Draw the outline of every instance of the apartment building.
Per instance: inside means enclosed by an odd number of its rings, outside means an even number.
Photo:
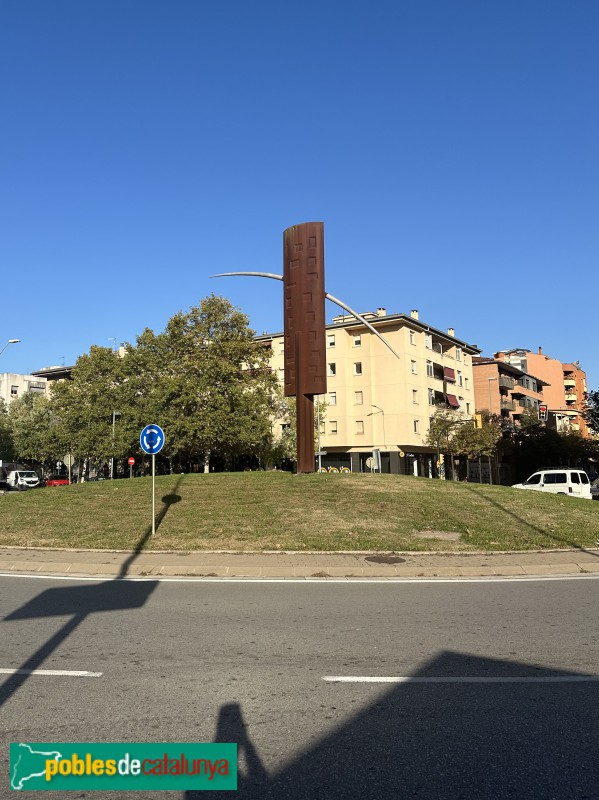
[[[35,375],[29,375],[10,373],[0,373],[0,397],[7,405],[14,400],[28,392],[34,392],[40,394],[46,394],[47,388],[47,383],[46,379]]]
[[[474,356],[473,361],[475,404],[477,410],[485,409],[518,423],[525,408],[538,412],[539,404],[547,402],[544,393],[546,382],[502,359],[480,357]]]
[[[546,387],[543,393],[544,401],[548,406],[550,420],[555,422],[557,430],[563,432],[579,431],[583,436],[591,436],[581,413],[584,407],[587,388],[586,375],[578,362],[565,364],[544,354],[540,346],[536,354],[524,348],[497,352],[495,358],[512,364],[544,381]]]
[[[327,453],[322,459],[323,466],[347,466],[353,471],[369,471],[366,462],[375,448],[380,449],[382,472],[431,476],[435,473],[436,451],[425,444],[431,417],[437,405],[453,408],[467,418],[474,413],[475,403],[472,358],[480,353],[480,349],[456,337],[453,327],[444,332],[420,321],[418,310],[412,310],[410,314],[387,314],[384,308],[361,315],[386,339],[397,354],[399,359],[365,326],[350,315],[337,316],[326,328],[327,366],[327,394],[320,398],[327,406],[320,432],[320,448]],[[284,372],[284,347],[283,332],[256,337],[271,348],[271,365],[282,383]]]

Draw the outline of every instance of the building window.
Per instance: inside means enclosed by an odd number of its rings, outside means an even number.
[[[413,374],[417,374],[417,368],[416,361],[412,360],[411,361],[411,373]]]
[[[431,349],[432,349],[432,334],[425,334],[425,342],[426,348]]]
[[[466,403],[466,413],[469,414],[470,414],[470,403]]]
[[[282,423],[281,426],[281,432],[284,433],[285,431],[290,429],[290,423]]]
[[[361,420],[356,420],[356,433],[359,434],[363,434],[364,432],[364,422]]]
[[[285,349],[284,342],[281,342],[280,345],[280,354],[284,354]]]
[[[457,374],[458,378],[457,383],[458,381],[458,386],[463,386],[463,379],[462,374],[458,369]]]
[[[412,399],[414,404],[417,404],[418,402],[418,391],[414,389],[412,391]]]
[[[329,404],[332,405],[336,405],[337,401],[336,392],[330,392],[329,395]]]
[[[464,406],[464,398],[460,396],[459,395],[458,400],[460,409],[462,409]]]
[[[428,399],[429,405],[435,405],[435,394],[433,389],[429,388],[428,391]]]
[[[327,337],[327,346],[331,348],[335,347],[335,335],[333,334],[328,334]]]
[[[410,344],[415,345],[416,345],[415,334],[415,332],[410,330],[409,332]]]
[[[330,433],[333,434],[337,434],[337,421],[332,421],[334,420],[330,421]]]
[[[466,376],[466,378],[464,378],[464,385],[465,389],[469,389],[469,380]]]
[[[356,391],[355,394],[355,398],[354,400],[355,404],[363,404],[363,392],[361,391]]]
[[[11,386],[11,396],[17,396],[18,394],[18,386],[12,385]]]
[[[320,426],[320,432],[321,434],[325,434],[325,422],[323,421],[321,421]]]
[[[353,340],[353,346],[356,347],[361,347],[361,335],[354,335]]]
[[[456,346],[456,351],[455,355],[456,361],[461,361],[462,359],[462,352],[461,348],[457,347]]]
[[[355,362],[354,365],[354,374],[357,375],[362,375],[362,363],[360,362]]]
[[[418,434],[420,432],[419,427],[419,420],[415,419],[413,423],[413,425],[414,433]]]
[[[328,376],[333,378],[336,374],[336,364],[334,363],[328,363]]]
[[[432,361],[428,360],[426,362],[426,367],[427,377],[434,377],[434,372],[433,365]]]

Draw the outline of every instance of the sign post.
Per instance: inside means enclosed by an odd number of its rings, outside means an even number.
[[[161,450],[164,445],[165,439],[164,432],[158,425],[150,424],[143,429],[140,435],[140,444],[143,451],[152,456],[152,536],[155,536],[155,455]]]
[[[130,470],[130,478],[132,478],[132,470],[133,466],[135,463],[135,458],[133,457],[129,457],[128,459],[128,463]]]

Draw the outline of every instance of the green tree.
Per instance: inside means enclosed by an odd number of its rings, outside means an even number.
[[[459,428],[455,438],[455,446],[457,454],[464,455],[469,459],[478,460],[479,466],[479,481],[482,481],[482,469],[481,462],[483,457],[488,458],[490,482],[493,483],[492,459],[495,455],[503,435],[501,418],[495,414],[491,414],[486,410],[481,410],[482,428],[476,428],[472,425],[465,425]]]
[[[89,464],[103,465],[112,457],[122,457],[130,452],[135,435],[130,393],[122,358],[110,348],[92,346],[89,353],[78,358],[72,374],[72,380],[59,383],[53,388],[50,400],[56,437],[60,441],[63,453],[70,452],[80,464],[80,474],[84,475]]]
[[[186,313],[180,312],[171,318],[162,334],[156,335],[148,329],[138,338],[136,347],[130,347],[124,361],[127,374],[127,390],[138,411],[150,416],[166,430],[165,454],[182,462],[203,459],[205,471],[209,469],[210,455],[217,453],[224,459],[244,454],[258,454],[268,446],[271,438],[270,416],[273,410],[276,379],[269,366],[269,353],[254,337],[246,316],[224,298],[210,295]]]
[[[13,460],[15,455],[13,438],[11,424],[6,405],[4,400],[0,399],[0,459],[4,461],[9,461]]]
[[[582,413],[583,418],[595,436],[599,435],[599,390],[592,390],[586,395],[585,402],[585,407]]]
[[[460,411],[439,404],[430,420],[429,429],[425,442],[428,445],[437,449],[437,461],[440,462],[440,454],[449,454],[451,458],[452,472],[452,478],[456,476],[454,456],[457,452],[456,447],[456,439],[457,433],[461,426],[469,424]],[[439,477],[441,477],[441,466],[437,463]]]
[[[14,454],[18,460],[39,462],[48,467],[56,460],[62,457],[59,444],[54,434],[53,416],[50,400],[43,395],[27,392],[16,399],[11,403],[8,414],[14,447]]]

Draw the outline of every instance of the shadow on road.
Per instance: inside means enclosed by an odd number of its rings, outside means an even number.
[[[444,800],[469,800],[573,798],[596,798],[599,784],[599,762],[596,745],[599,740],[599,682],[551,683],[549,677],[578,678],[579,674],[553,671],[525,664],[444,651],[412,676],[414,682],[395,685],[387,691],[362,684],[327,684],[330,706],[349,709],[352,698],[371,703],[309,748],[297,753],[288,765],[268,776],[251,740],[239,704],[222,706],[215,740],[239,743],[240,775],[236,797],[246,800],[344,800],[348,798]],[[535,678],[539,683],[447,683],[418,681],[449,676]],[[207,800],[223,793],[187,791],[184,800]],[[291,718],[285,725],[287,731],[294,724]],[[314,719],[315,730],[322,719]]]
[[[41,668],[43,664],[54,652],[91,614],[134,609],[142,607],[158,585],[158,581],[125,581],[131,566],[151,538],[152,527],[151,523],[138,541],[132,554],[124,561],[116,578],[98,584],[92,583],[74,586],[61,586],[43,591],[27,603],[4,618],[4,622],[54,616],[69,616],[68,621],[18,668],[19,672],[9,677],[0,687],[0,708],[28,680],[30,671]],[[155,525],[156,531],[164,519],[170,507],[181,499],[177,492],[184,476],[179,476],[171,493],[162,498],[162,506],[156,517]]]

